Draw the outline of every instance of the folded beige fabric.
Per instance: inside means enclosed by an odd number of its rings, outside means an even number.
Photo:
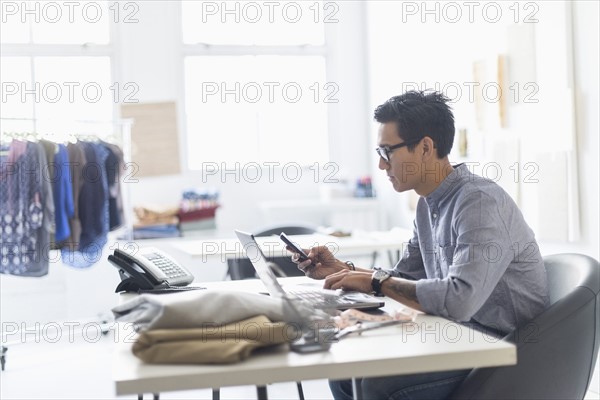
[[[178,217],[163,217],[161,218],[152,219],[146,220],[139,220],[134,222],[133,227],[136,228],[140,228],[156,226],[161,225],[178,225],[179,221]]]
[[[238,362],[247,359],[252,351],[257,348],[281,344],[299,338],[293,326],[282,322],[272,323],[264,314],[225,325],[207,324],[201,328],[187,329],[169,329],[151,330],[141,333],[132,348],[133,353],[144,362],[164,364],[226,364]]]
[[[147,222],[158,221],[172,217],[176,217],[178,213],[179,209],[178,207],[152,207],[148,206],[146,207],[134,207],[134,211],[136,216],[138,220]]]

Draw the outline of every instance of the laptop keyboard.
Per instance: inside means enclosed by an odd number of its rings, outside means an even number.
[[[321,308],[334,307],[342,305],[347,305],[355,303],[351,300],[346,299],[340,296],[330,295],[317,291],[288,291],[287,293],[295,296],[301,299]]]

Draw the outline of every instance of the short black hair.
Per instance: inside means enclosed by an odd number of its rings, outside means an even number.
[[[423,137],[427,136],[431,138],[437,150],[438,159],[448,155],[452,147],[455,133],[454,118],[451,108],[448,104],[450,100],[443,93],[432,91],[409,91],[401,95],[394,96],[376,108],[374,114],[374,119],[380,123],[396,122],[398,136],[406,142],[415,144],[407,145],[408,151],[413,151],[416,145]]]

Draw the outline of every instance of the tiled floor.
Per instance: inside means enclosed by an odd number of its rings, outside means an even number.
[[[0,374],[0,398],[8,400],[19,399],[27,400],[38,399],[116,399],[111,378],[112,362],[112,351],[114,347],[114,340],[111,334],[101,336],[91,331],[86,340],[81,337],[69,338],[68,334],[62,335],[57,343],[51,343],[57,336],[49,335],[45,338],[37,338],[33,334],[28,337],[28,343],[10,346],[7,355],[6,370]],[[302,382],[306,399],[332,399],[325,380]],[[268,385],[269,399],[298,399],[298,393],[294,383]],[[222,388],[221,399],[256,399],[255,388],[251,386]],[[161,399],[211,399],[211,390],[198,390],[167,393],[161,394]],[[590,391],[585,400],[600,400],[600,395]],[[136,396],[125,396],[120,398],[134,399]]]

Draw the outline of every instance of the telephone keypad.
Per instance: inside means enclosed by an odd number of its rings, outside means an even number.
[[[168,278],[175,278],[180,277],[186,275],[182,269],[177,266],[171,261],[167,259],[156,253],[152,253],[145,256],[163,271]]]

